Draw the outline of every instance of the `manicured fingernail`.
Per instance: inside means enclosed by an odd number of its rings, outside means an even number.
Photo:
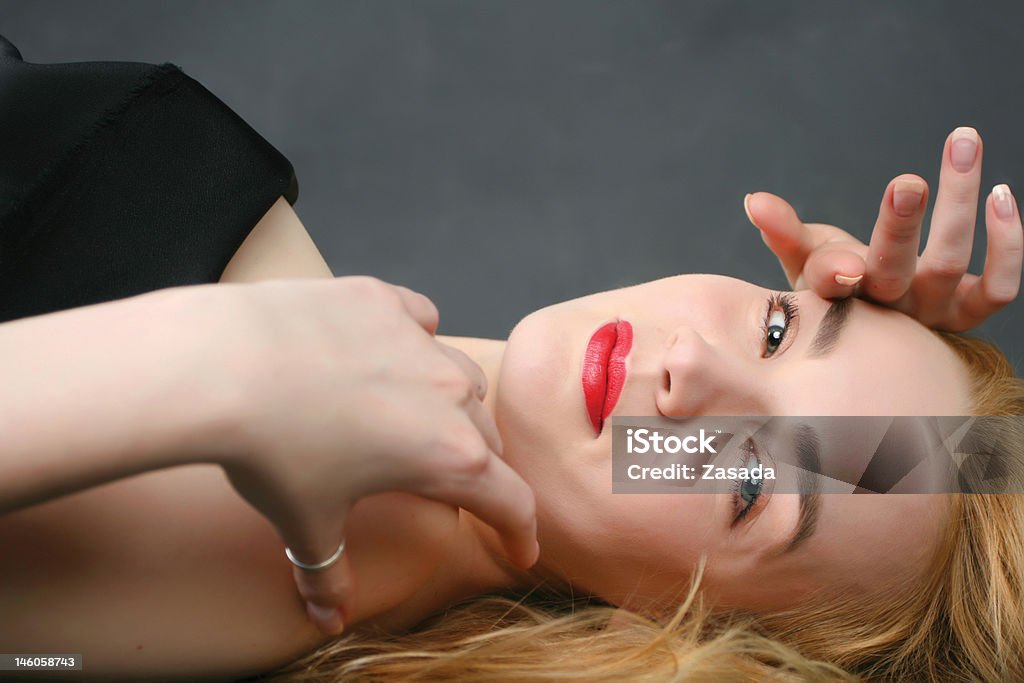
[[[893,197],[893,203],[894,209],[897,215],[903,217],[908,217],[914,214],[920,206],[925,188],[924,184],[918,180],[904,179],[900,179],[895,182]]]
[[[333,635],[338,635],[342,633],[343,629],[343,621],[339,610],[335,608],[322,606],[308,601],[306,604],[308,614],[313,621]]]
[[[1000,218],[1005,220],[1012,219],[1014,215],[1014,205],[1013,196],[1007,184],[1001,184],[994,187],[992,192],[993,196],[996,215]]]
[[[978,148],[978,133],[973,127],[959,127],[953,131],[951,146],[951,161],[954,168],[961,173],[966,173],[974,167]]]
[[[857,284],[863,277],[863,275],[853,276],[848,276],[840,274],[836,274],[834,278],[837,283],[844,286],[852,286]]]
[[[745,195],[743,203],[745,212],[747,216],[749,221],[756,227],[758,227],[753,219],[749,209],[749,200],[752,195],[749,193]]]

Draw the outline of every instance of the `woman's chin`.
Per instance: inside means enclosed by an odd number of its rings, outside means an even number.
[[[533,489],[537,500],[539,518],[561,515],[560,506],[569,501],[579,505],[593,495],[595,468],[584,465],[592,464],[600,446],[595,439],[585,412],[578,367],[585,341],[574,344],[573,327],[566,324],[565,310],[552,313],[550,306],[525,317],[513,330],[506,345],[500,372],[495,407],[495,417],[503,442],[503,457]],[[572,352],[579,345],[579,355]]]
[[[568,410],[570,399],[568,388],[571,373],[570,360],[547,309],[542,309],[521,320],[512,331],[506,345],[500,370],[495,408],[495,418],[502,436],[506,459],[517,469],[526,464],[523,460],[554,451],[572,431],[570,424],[572,412]]]

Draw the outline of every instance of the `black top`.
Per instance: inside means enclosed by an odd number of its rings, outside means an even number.
[[[217,281],[237,247],[280,195],[294,204],[298,186],[290,162],[215,96],[173,64],[102,62],[34,65],[23,61],[17,49],[0,35],[0,321],[121,298],[164,287]]]

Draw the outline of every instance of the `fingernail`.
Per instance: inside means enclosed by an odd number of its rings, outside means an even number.
[[[960,127],[954,130],[951,145],[951,161],[954,168],[958,171],[964,173],[969,171],[974,167],[978,145],[978,133],[973,127]]]
[[[837,283],[844,286],[851,286],[855,285],[860,282],[864,275],[852,276],[848,276],[840,274],[836,274],[834,278]]]
[[[1007,184],[1001,184],[994,187],[992,191],[996,215],[1000,218],[1005,220],[1012,219],[1014,215],[1014,206],[1013,196]]]
[[[321,606],[311,602],[307,602],[306,605],[308,613],[312,620],[329,632],[334,635],[338,635],[342,633],[343,629],[343,624],[340,612],[337,608]]]
[[[903,217],[908,217],[914,214],[920,206],[925,189],[923,183],[918,180],[902,179],[896,181],[894,188],[893,199],[893,206],[897,215]]]
[[[756,227],[758,227],[754,221],[750,212],[748,203],[750,198],[752,195],[749,193],[745,195],[743,203],[745,212],[747,216],[749,221]]]

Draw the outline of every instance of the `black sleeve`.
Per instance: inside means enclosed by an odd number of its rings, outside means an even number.
[[[121,298],[165,287],[217,281],[238,246],[279,196],[294,204],[298,191],[290,162],[222,102],[176,66],[112,62],[41,64],[25,63],[16,49],[0,36],[0,321]]]

